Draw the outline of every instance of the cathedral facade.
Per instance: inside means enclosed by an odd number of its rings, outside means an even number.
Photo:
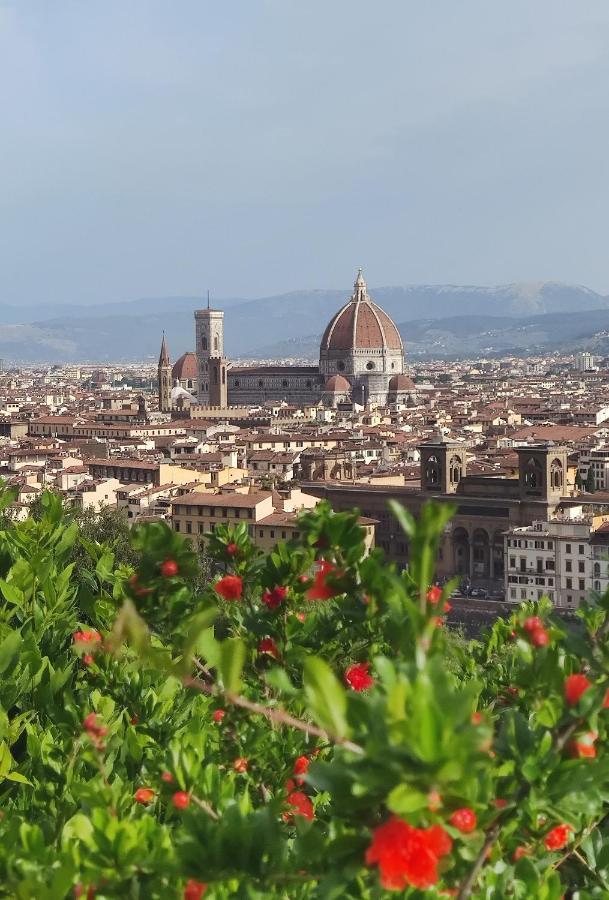
[[[409,403],[417,389],[405,371],[404,348],[398,329],[389,316],[369,296],[363,275],[359,269],[351,297],[329,322],[321,340],[319,366],[232,366],[224,355],[224,311],[209,308],[195,311],[196,367],[192,353],[185,354],[178,362],[188,358],[188,371],[197,370],[186,389],[184,379],[175,377],[176,364],[172,373],[173,395],[179,390],[182,397],[194,384],[198,403],[207,406],[252,406],[283,402],[297,406],[322,404],[332,407],[342,403],[385,405]],[[170,367],[165,344],[159,363],[159,396],[167,404],[167,376]]]

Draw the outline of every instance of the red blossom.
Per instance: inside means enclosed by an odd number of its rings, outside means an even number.
[[[450,824],[462,833],[471,833],[477,826],[477,818],[475,813],[471,808],[465,807],[457,810],[452,814],[449,820]]]
[[[233,769],[238,773],[242,774],[248,771],[248,762],[247,758],[238,757],[234,760],[233,765]]]
[[[531,855],[532,850],[528,847],[522,845],[515,848],[513,855],[513,861],[516,862],[523,857]]]
[[[347,685],[357,692],[362,692],[373,686],[374,682],[373,678],[369,675],[368,671],[370,667],[370,662],[353,664],[345,671],[344,678]]]
[[[142,805],[146,805],[150,803],[154,799],[155,795],[155,791],[150,788],[140,788],[136,790],[134,796],[134,800],[138,803]]]
[[[208,884],[193,879],[189,879],[185,886],[183,896],[183,900],[201,900],[207,889]]]
[[[94,657],[90,654],[87,654],[83,655],[82,660],[83,665],[88,666],[92,665],[94,661]]]
[[[537,647],[543,647],[548,645],[549,641],[549,633],[545,629],[541,628],[533,631],[530,635],[530,639],[532,644]]]
[[[182,791],[178,791],[173,794],[172,798],[172,802],[173,806],[177,809],[182,810],[186,809],[190,804],[190,795],[186,792]]]
[[[213,585],[215,590],[225,601],[231,601],[242,600],[243,582],[241,577],[237,575],[226,575]]]
[[[503,798],[497,798],[493,800],[493,805],[498,809],[502,809],[506,807],[507,805],[507,800]]]
[[[426,596],[428,601],[432,604],[437,604],[441,600],[443,593],[442,589],[438,586],[434,584],[428,591]]]
[[[225,710],[221,709],[216,709],[213,713],[212,717],[214,722],[219,723],[222,721],[226,714]]]
[[[344,592],[340,588],[330,585],[327,580],[329,575],[339,579],[342,575],[335,566],[327,561],[323,560],[317,563],[318,567],[314,577],[313,585],[307,592],[307,598],[310,600],[328,600],[339,595]]]
[[[427,794],[428,808],[429,812],[436,812],[442,805],[442,798],[438,791],[433,789]]]
[[[574,829],[570,824],[564,823],[553,828],[544,838],[544,845],[547,851],[555,851],[564,848],[568,842],[570,832],[574,832]]]
[[[298,757],[295,761],[293,771],[295,775],[301,775],[306,774],[309,768],[310,762],[309,758],[303,755]]]
[[[539,630],[544,628],[544,624],[541,618],[537,616],[531,616],[526,619],[523,626],[524,630],[531,634],[535,631]]]
[[[471,722],[473,726],[478,726],[482,723],[483,719],[482,714],[478,711],[476,711],[471,714]]]
[[[598,737],[598,733],[591,731],[586,734],[580,736],[569,742],[567,746],[567,751],[572,758],[596,758],[596,750],[594,743]]]
[[[169,578],[177,576],[179,569],[178,565],[176,561],[172,559],[169,559],[164,561],[161,565],[160,569],[161,575],[165,578]]]
[[[262,597],[262,602],[266,605],[269,610],[274,610],[281,606],[281,605],[286,599],[288,592],[288,587],[276,586],[271,591],[267,590]]]
[[[169,783],[173,783],[174,779],[173,775],[169,772],[168,771],[164,771],[160,776],[162,781],[169,784]]]
[[[438,860],[452,850],[452,842],[448,834],[438,825],[423,830],[416,828],[399,818],[393,817],[373,831],[373,839],[366,853],[366,861],[368,865],[379,864],[381,886],[388,890],[403,890],[408,886],[424,889],[432,887],[438,880]]]
[[[275,642],[272,638],[268,637],[261,640],[258,645],[258,653],[265,653],[270,655],[277,659],[279,658],[279,651]]]
[[[234,556],[238,555],[239,551],[238,545],[233,542],[229,542],[226,547],[226,551],[229,556]]]
[[[96,643],[101,642],[102,639],[100,633],[95,629],[90,630],[78,631],[75,631],[72,636],[75,643]]]
[[[313,806],[310,799],[303,792],[297,791],[292,791],[288,796],[286,801],[292,809],[283,815],[284,821],[288,821],[294,816],[300,816],[310,821],[314,819],[314,813]]]
[[[584,673],[576,673],[570,675],[565,679],[564,688],[565,699],[568,705],[575,705],[588,688],[591,687],[591,683]]]
[[[302,623],[306,620],[306,616],[304,612],[298,612],[295,614],[297,619]]]
[[[608,688],[605,693],[603,701],[603,708],[609,708],[609,688]]]

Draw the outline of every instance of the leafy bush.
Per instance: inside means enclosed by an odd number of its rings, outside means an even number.
[[[19,898],[114,897],[145,898],[377,898],[382,896],[537,897],[604,897],[609,895],[609,754],[606,749],[609,717],[609,598],[582,608],[578,626],[567,631],[546,603],[524,605],[477,643],[454,640],[444,623],[451,586],[433,587],[433,561],[451,510],[426,504],[417,523],[399,506],[393,509],[410,542],[410,570],[399,575],[376,550],[367,556],[355,514],[335,514],[325,505],[301,517],[301,542],[280,545],[266,557],[252,545],[244,524],[208,536],[216,573],[200,591],[192,589],[200,564],[189,544],[160,522],[132,530],[135,565],[116,564],[112,549],[82,534],[52,494],[43,495],[41,516],[19,523],[4,522],[0,535],[0,894]]]

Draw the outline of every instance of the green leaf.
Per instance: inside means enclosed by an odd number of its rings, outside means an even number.
[[[241,686],[241,674],[245,661],[246,653],[245,644],[239,639],[229,639],[222,642],[220,646],[220,653],[219,668],[222,681],[225,690],[230,693],[239,693]]]
[[[20,632],[12,630],[0,645],[0,673],[4,672],[12,665],[18,654],[22,643],[22,638]]]
[[[346,692],[328,665],[318,657],[308,657],[304,665],[304,687],[309,706],[313,715],[317,722],[334,736],[342,738],[348,734],[348,728],[346,715],[347,707]]]
[[[413,788],[407,784],[400,784],[393,789],[387,798],[386,804],[391,811],[397,814],[402,815],[410,813],[427,807],[428,803],[428,798],[426,794]]]

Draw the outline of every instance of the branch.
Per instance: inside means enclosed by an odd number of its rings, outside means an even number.
[[[308,735],[313,735],[343,747],[351,752],[361,755],[365,752],[361,746],[348,740],[331,734],[327,731],[291,715],[281,708],[272,708],[248,700],[244,697],[230,692],[224,692],[223,695],[228,703],[265,717],[270,721],[288,726],[304,732]],[[182,680],[185,686],[194,688],[208,695],[214,695],[216,691],[213,686],[197,678],[187,677]]]

